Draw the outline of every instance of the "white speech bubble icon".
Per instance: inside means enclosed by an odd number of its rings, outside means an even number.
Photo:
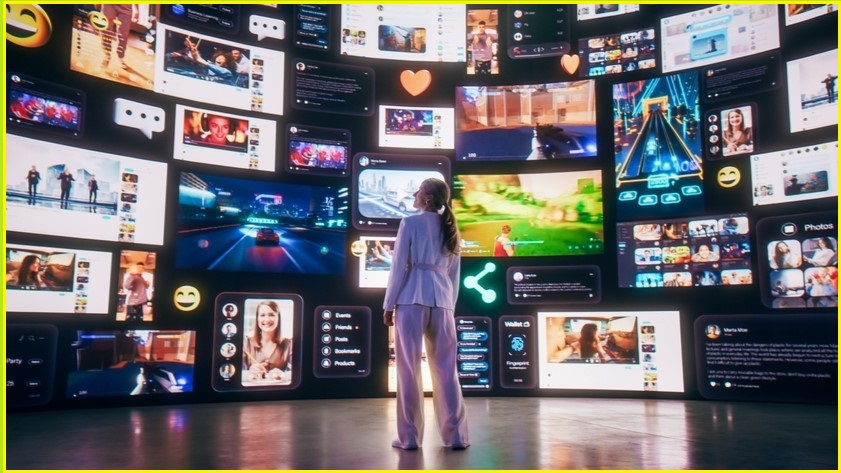
[[[114,105],[113,119],[116,124],[140,130],[150,141],[153,137],[153,132],[163,132],[165,127],[165,111],[161,108],[138,102],[122,98],[115,98]]]
[[[285,22],[281,19],[266,17],[258,15],[251,15],[249,18],[249,32],[258,36],[257,37],[258,41],[261,41],[265,38],[274,38],[282,41],[285,37]]]

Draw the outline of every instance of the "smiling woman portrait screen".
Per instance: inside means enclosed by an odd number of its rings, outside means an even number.
[[[255,314],[255,322],[250,334],[244,339],[243,354],[243,385],[262,384],[287,384],[291,383],[292,340],[281,336],[281,312],[277,302],[270,300],[257,303]]]

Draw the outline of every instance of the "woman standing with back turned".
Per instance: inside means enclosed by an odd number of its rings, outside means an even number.
[[[422,182],[414,196],[414,207],[422,213],[403,218],[398,229],[390,275],[384,301],[384,323],[388,326],[395,325],[395,342],[397,373],[397,422],[398,438],[391,443],[393,447],[412,450],[422,446],[424,429],[423,400],[421,365],[423,342],[425,338],[433,385],[433,403],[439,431],[443,444],[454,449],[463,449],[469,446],[466,412],[456,369],[457,338],[453,313],[458,294],[460,273],[459,237],[455,218],[449,205],[450,193],[446,183],[438,179],[428,179]]]

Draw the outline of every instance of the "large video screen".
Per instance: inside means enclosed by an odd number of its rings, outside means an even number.
[[[180,176],[178,232],[176,240],[176,268],[192,269],[305,274],[343,274],[346,262],[346,238],[348,195],[348,188],[283,183],[233,178],[222,176],[182,172]]]
[[[461,62],[466,61],[466,18],[465,5],[451,4],[345,4],[341,5],[341,54],[344,55],[408,61]]]
[[[596,128],[596,95],[594,80],[524,85],[496,86],[461,86],[456,88],[456,124],[455,147],[457,160],[539,160],[563,158],[591,158],[597,155]]]
[[[401,218],[421,212],[413,207],[414,194],[425,179],[433,177],[449,183],[450,171],[450,161],[445,156],[419,155],[399,155],[371,153],[357,153],[353,159],[353,181],[355,185],[353,193],[353,224],[355,228],[365,231],[397,231]]]
[[[685,72],[656,78],[613,85],[616,183],[617,191],[617,213],[620,219],[627,220],[638,218],[667,217],[703,212],[703,173],[701,155],[701,132],[699,128],[699,85],[697,72]]]
[[[668,73],[735,59],[779,48],[780,42],[778,4],[751,4],[735,5],[727,4],[706,8],[661,19],[662,57],[662,71]]]
[[[745,285],[754,283],[751,262],[752,250],[750,232],[751,226],[746,213],[675,219],[617,223],[617,254],[619,287],[642,288]]]
[[[6,284],[5,307],[10,312],[45,313],[107,313],[109,308],[111,280],[111,253],[76,249],[41,247],[18,242],[8,242],[5,248],[6,258]]]
[[[643,311],[628,312],[538,312],[538,346],[539,388],[544,389],[557,389],[684,392],[683,375],[683,356],[680,329],[680,314],[676,311]]]
[[[514,174],[508,175],[454,175],[452,187],[453,210],[456,217],[463,242],[462,257],[555,256],[602,254],[604,237],[601,170],[588,171]]]
[[[165,187],[167,170],[167,164],[50,143],[6,134],[6,170],[7,230],[38,234],[51,235],[61,228],[62,236],[131,243],[162,244],[166,197]]]
[[[69,359],[75,360],[75,369],[68,374],[66,398],[112,397],[185,393],[193,391],[194,381],[195,346],[196,331],[187,330],[148,330],[102,331],[79,330],[70,347]]]

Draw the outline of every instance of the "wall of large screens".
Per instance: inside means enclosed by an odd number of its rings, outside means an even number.
[[[462,243],[462,282],[455,312],[459,336],[458,374],[465,395],[548,396],[566,395],[835,402],[791,387],[808,377],[810,391],[834,392],[837,380],[837,327],[838,281],[837,187],[838,20],[836,5],[514,5],[48,4],[7,7],[5,176],[7,379],[9,409],[57,409],[95,406],[323,397],[326,391],[359,398],[394,395],[393,332],[378,321],[400,219],[413,214],[413,192],[430,176],[449,182]],[[810,343],[804,320],[823,334]],[[273,342],[278,350],[270,354],[259,347]]]

